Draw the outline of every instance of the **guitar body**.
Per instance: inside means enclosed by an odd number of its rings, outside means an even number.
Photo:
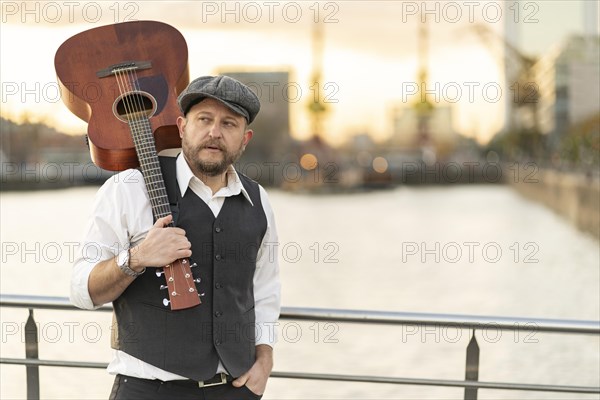
[[[158,158],[158,152],[164,149],[182,147],[175,121],[180,114],[176,100],[177,96],[189,82],[186,41],[175,28],[163,23],[150,21],[137,21],[105,26],[85,31],[70,38],[58,48],[55,58],[55,66],[64,102],[73,113],[88,123],[88,134],[92,159],[101,168],[118,171],[140,166],[155,220],[172,214]],[[155,271],[158,278],[164,275],[166,285],[157,285],[157,290],[167,290],[163,304],[174,310],[179,310],[194,307],[201,303],[196,285],[201,280],[193,276],[189,259],[179,259]]]
[[[136,69],[134,82],[128,82],[144,93],[144,104],[155,140],[157,150],[182,147],[175,121],[180,114],[176,100],[177,96],[189,82],[188,53],[186,41],[179,31],[164,23],[152,21],[135,21],[99,27],[77,34],[63,43],[56,52],[55,67],[64,103],[73,113],[88,123],[88,134],[91,156],[94,163],[103,169],[118,171],[138,167],[139,163],[127,120],[120,116],[126,107],[127,99],[120,98],[120,83],[114,75],[99,76],[112,66],[130,62],[150,62],[144,68]]]

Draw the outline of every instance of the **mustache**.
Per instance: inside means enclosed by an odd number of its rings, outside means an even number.
[[[199,146],[201,149],[204,148],[213,147],[223,151],[225,150],[224,146],[219,142],[214,140],[210,140],[205,143],[204,143]]]

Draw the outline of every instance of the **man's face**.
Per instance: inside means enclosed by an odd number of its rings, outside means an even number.
[[[211,98],[206,98],[191,108],[185,117],[178,118],[177,123],[182,141],[182,148],[184,156],[195,175],[218,176],[227,170],[228,166],[238,160],[252,136],[253,132],[247,128],[246,118],[234,112],[219,101]]]

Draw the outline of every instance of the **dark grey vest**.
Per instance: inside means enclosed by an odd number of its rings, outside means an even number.
[[[190,309],[171,311],[162,301],[169,296],[159,287],[165,284],[164,275],[156,276],[157,269],[150,268],[133,282],[113,304],[118,325],[118,339],[115,347],[158,368],[196,380],[206,380],[216,373],[219,358],[232,377],[238,377],[249,369],[255,361],[255,323],[253,283],[257,254],[266,231],[267,221],[261,202],[258,184],[239,173],[240,178],[254,205],[250,204],[243,194],[227,197],[216,219],[208,206],[189,188],[182,198],[177,185],[175,170],[175,158],[160,156],[163,173],[168,192],[177,197],[177,204],[171,204],[177,217],[177,225],[186,231],[186,235],[192,246],[191,262],[199,265],[191,270],[195,278],[201,278],[201,282],[196,284],[199,293],[204,293],[201,304]]]

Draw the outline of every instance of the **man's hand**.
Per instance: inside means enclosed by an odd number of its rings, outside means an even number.
[[[130,267],[136,271],[140,271],[145,267],[163,267],[180,258],[186,258],[191,256],[191,244],[186,237],[184,229],[173,227],[165,228],[172,220],[172,216],[170,215],[165,217],[158,219],[145,238],[139,245],[132,248],[130,254]]]
[[[254,393],[258,395],[264,394],[266,387],[268,377],[269,378],[273,365],[273,349],[267,345],[258,345],[256,348],[256,360],[252,367],[248,371],[232,382],[233,386],[237,387],[241,387],[245,385]]]
[[[183,229],[173,227],[165,228],[172,220],[172,215],[158,219],[149,231],[145,239],[137,246],[130,250],[130,268],[139,272],[146,267],[162,267],[169,264],[177,259],[191,256],[191,244],[187,239]],[[94,305],[100,305],[116,300],[135,278],[124,274],[117,266],[115,256],[97,264],[91,272],[88,281],[88,289]]]

